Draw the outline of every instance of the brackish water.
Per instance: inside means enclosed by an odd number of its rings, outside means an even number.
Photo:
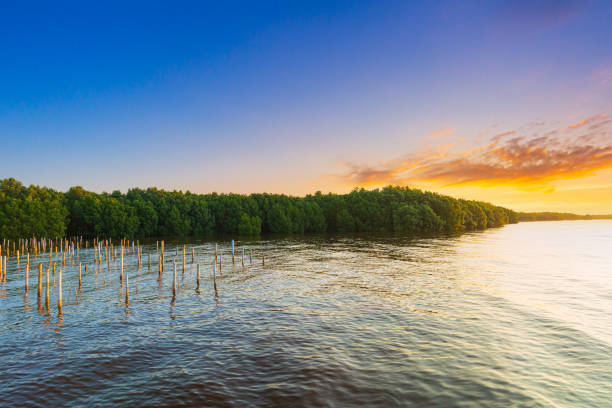
[[[144,247],[144,267],[137,269],[135,256],[125,257],[130,286],[129,307],[119,280],[119,262],[95,271],[92,251],[80,251],[81,262],[89,264],[80,294],[73,291],[78,283],[78,264],[66,267],[63,276],[63,311],[57,314],[57,287],[51,286],[49,311],[37,303],[37,267],[32,267],[29,296],[24,296],[24,259],[17,270],[14,256],[10,259],[7,283],[0,285],[0,406],[237,406],[315,406],[608,407],[612,405],[612,221],[527,222],[460,236],[416,239],[387,236],[292,237],[237,242],[237,255],[243,246],[254,254],[252,267],[247,256],[244,271],[239,255],[233,268],[228,241],[219,242],[224,264],[214,292],[212,277],[213,241],[187,241],[187,271],[182,275],[182,242],[166,242],[166,258],[171,261],[179,244],[177,297],[172,299],[173,267],[168,262],[160,283],[154,242]],[[195,268],[191,264],[190,247],[194,247],[202,272],[200,294],[195,291]],[[151,273],[147,266],[147,253],[154,252]],[[48,254],[30,262],[48,262]],[[266,266],[261,266],[261,254],[266,253]]]

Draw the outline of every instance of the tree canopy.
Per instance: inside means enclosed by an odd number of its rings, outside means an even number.
[[[390,186],[375,190],[355,189],[347,194],[317,194],[300,197],[266,193],[246,195],[234,194],[195,194],[188,192],[159,190],[155,188],[131,189],[125,194],[118,191],[100,194],[87,191],[80,187],[73,187],[63,194],[48,188],[35,186],[26,187],[11,178],[0,181],[0,237],[11,238],[32,236],[47,237],[72,236],[97,237],[128,237],[205,235],[216,234],[255,235],[263,233],[301,234],[306,233],[343,232],[455,233],[500,226],[518,222],[518,214],[511,210],[484,202],[463,200],[405,187]]]

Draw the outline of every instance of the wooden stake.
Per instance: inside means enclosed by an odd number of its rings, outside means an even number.
[[[176,264],[176,260],[173,261],[174,267],[174,273],[173,290],[173,296],[176,296],[177,277]]]
[[[121,248],[121,261],[120,278],[121,283],[123,280],[123,252],[124,254],[123,245]]]
[[[46,308],[48,311],[49,307],[49,272],[50,272],[49,268],[47,268],[46,273],[46,295],[45,300]]]
[[[218,297],[217,289],[216,278],[216,262],[214,262],[213,265],[213,281],[215,293]]]
[[[59,269],[58,272],[58,308],[61,313],[62,307],[62,269]]]
[[[196,286],[196,290],[199,290],[200,284],[200,264],[197,264],[197,269]]]
[[[42,284],[43,266],[41,262],[39,265],[39,269],[38,286],[38,298],[41,298]]]
[[[25,292],[27,293],[29,290],[29,264],[26,265],[25,278]]]

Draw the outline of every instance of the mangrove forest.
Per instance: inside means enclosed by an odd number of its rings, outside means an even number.
[[[131,189],[125,194],[118,191],[99,193],[87,191],[81,187],[72,187],[66,192],[59,192],[50,188],[31,185],[27,187],[13,178],[0,180],[0,237],[11,239],[23,237],[139,237],[231,234],[245,236],[265,233],[384,232],[411,233],[457,233],[494,227],[519,222],[518,212],[484,202],[458,199],[438,194],[405,187],[390,186],[375,190],[355,189],[347,194],[324,194],[320,192],[302,197],[263,193],[246,195],[240,194],[195,194],[190,192],[166,191],[155,188]]]

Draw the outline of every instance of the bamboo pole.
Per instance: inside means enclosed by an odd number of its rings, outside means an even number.
[[[250,250],[249,252],[250,262],[251,267],[253,263],[252,258],[252,250]]]
[[[79,292],[82,288],[82,274],[81,276],[82,265],[83,264],[79,263]]]
[[[216,296],[218,297],[217,285],[216,280],[216,262],[213,262],[213,282],[215,293]]]
[[[126,306],[129,306],[129,274],[126,270],[126,299],[125,297]]]
[[[232,245],[232,264],[235,265],[235,255],[234,240],[231,241]]]
[[[176,264],[176,260],[173,260],[174,270],[173,290],[173,296],[176,296],[177,277]]]
[[[58,272],[58,308],[61,313],[62,307],[62,269],[59,269]]]
[[[122,244],[121,251],[121,258],[120,275],[120,280],[122,283],[123,279],[123,259],[124,251],[123,246]]]
[[[26,264],[25,277],[25,292],[28,293],[29,289],[29,264]]]
[[[39,300],[41,298],[42,284],[43,266],[41,262],[39,265],[39,269],[38,286],[38,296]]]
[[[195,252],[193,247],[192,249],[192,264],[196,263],[195,262]]]
[[[185,272],[186,256],[186,248],[184,244],[183,251],[183,262],[182,269],[183,275]]]
[[[48,267],[46,270],[46,293],[45,300],[46,308],[48,311],[49,307],[49,273],[50,271]]]
[[[164,240],[162,240],[161,245],[161,263],[160,261],[161,268],[160,272],[163,272],[165,260],[165,244]]]
[[[199,290],[200,286],[200,264],[197,264],[197,269],[196,286],[196,290]]]

